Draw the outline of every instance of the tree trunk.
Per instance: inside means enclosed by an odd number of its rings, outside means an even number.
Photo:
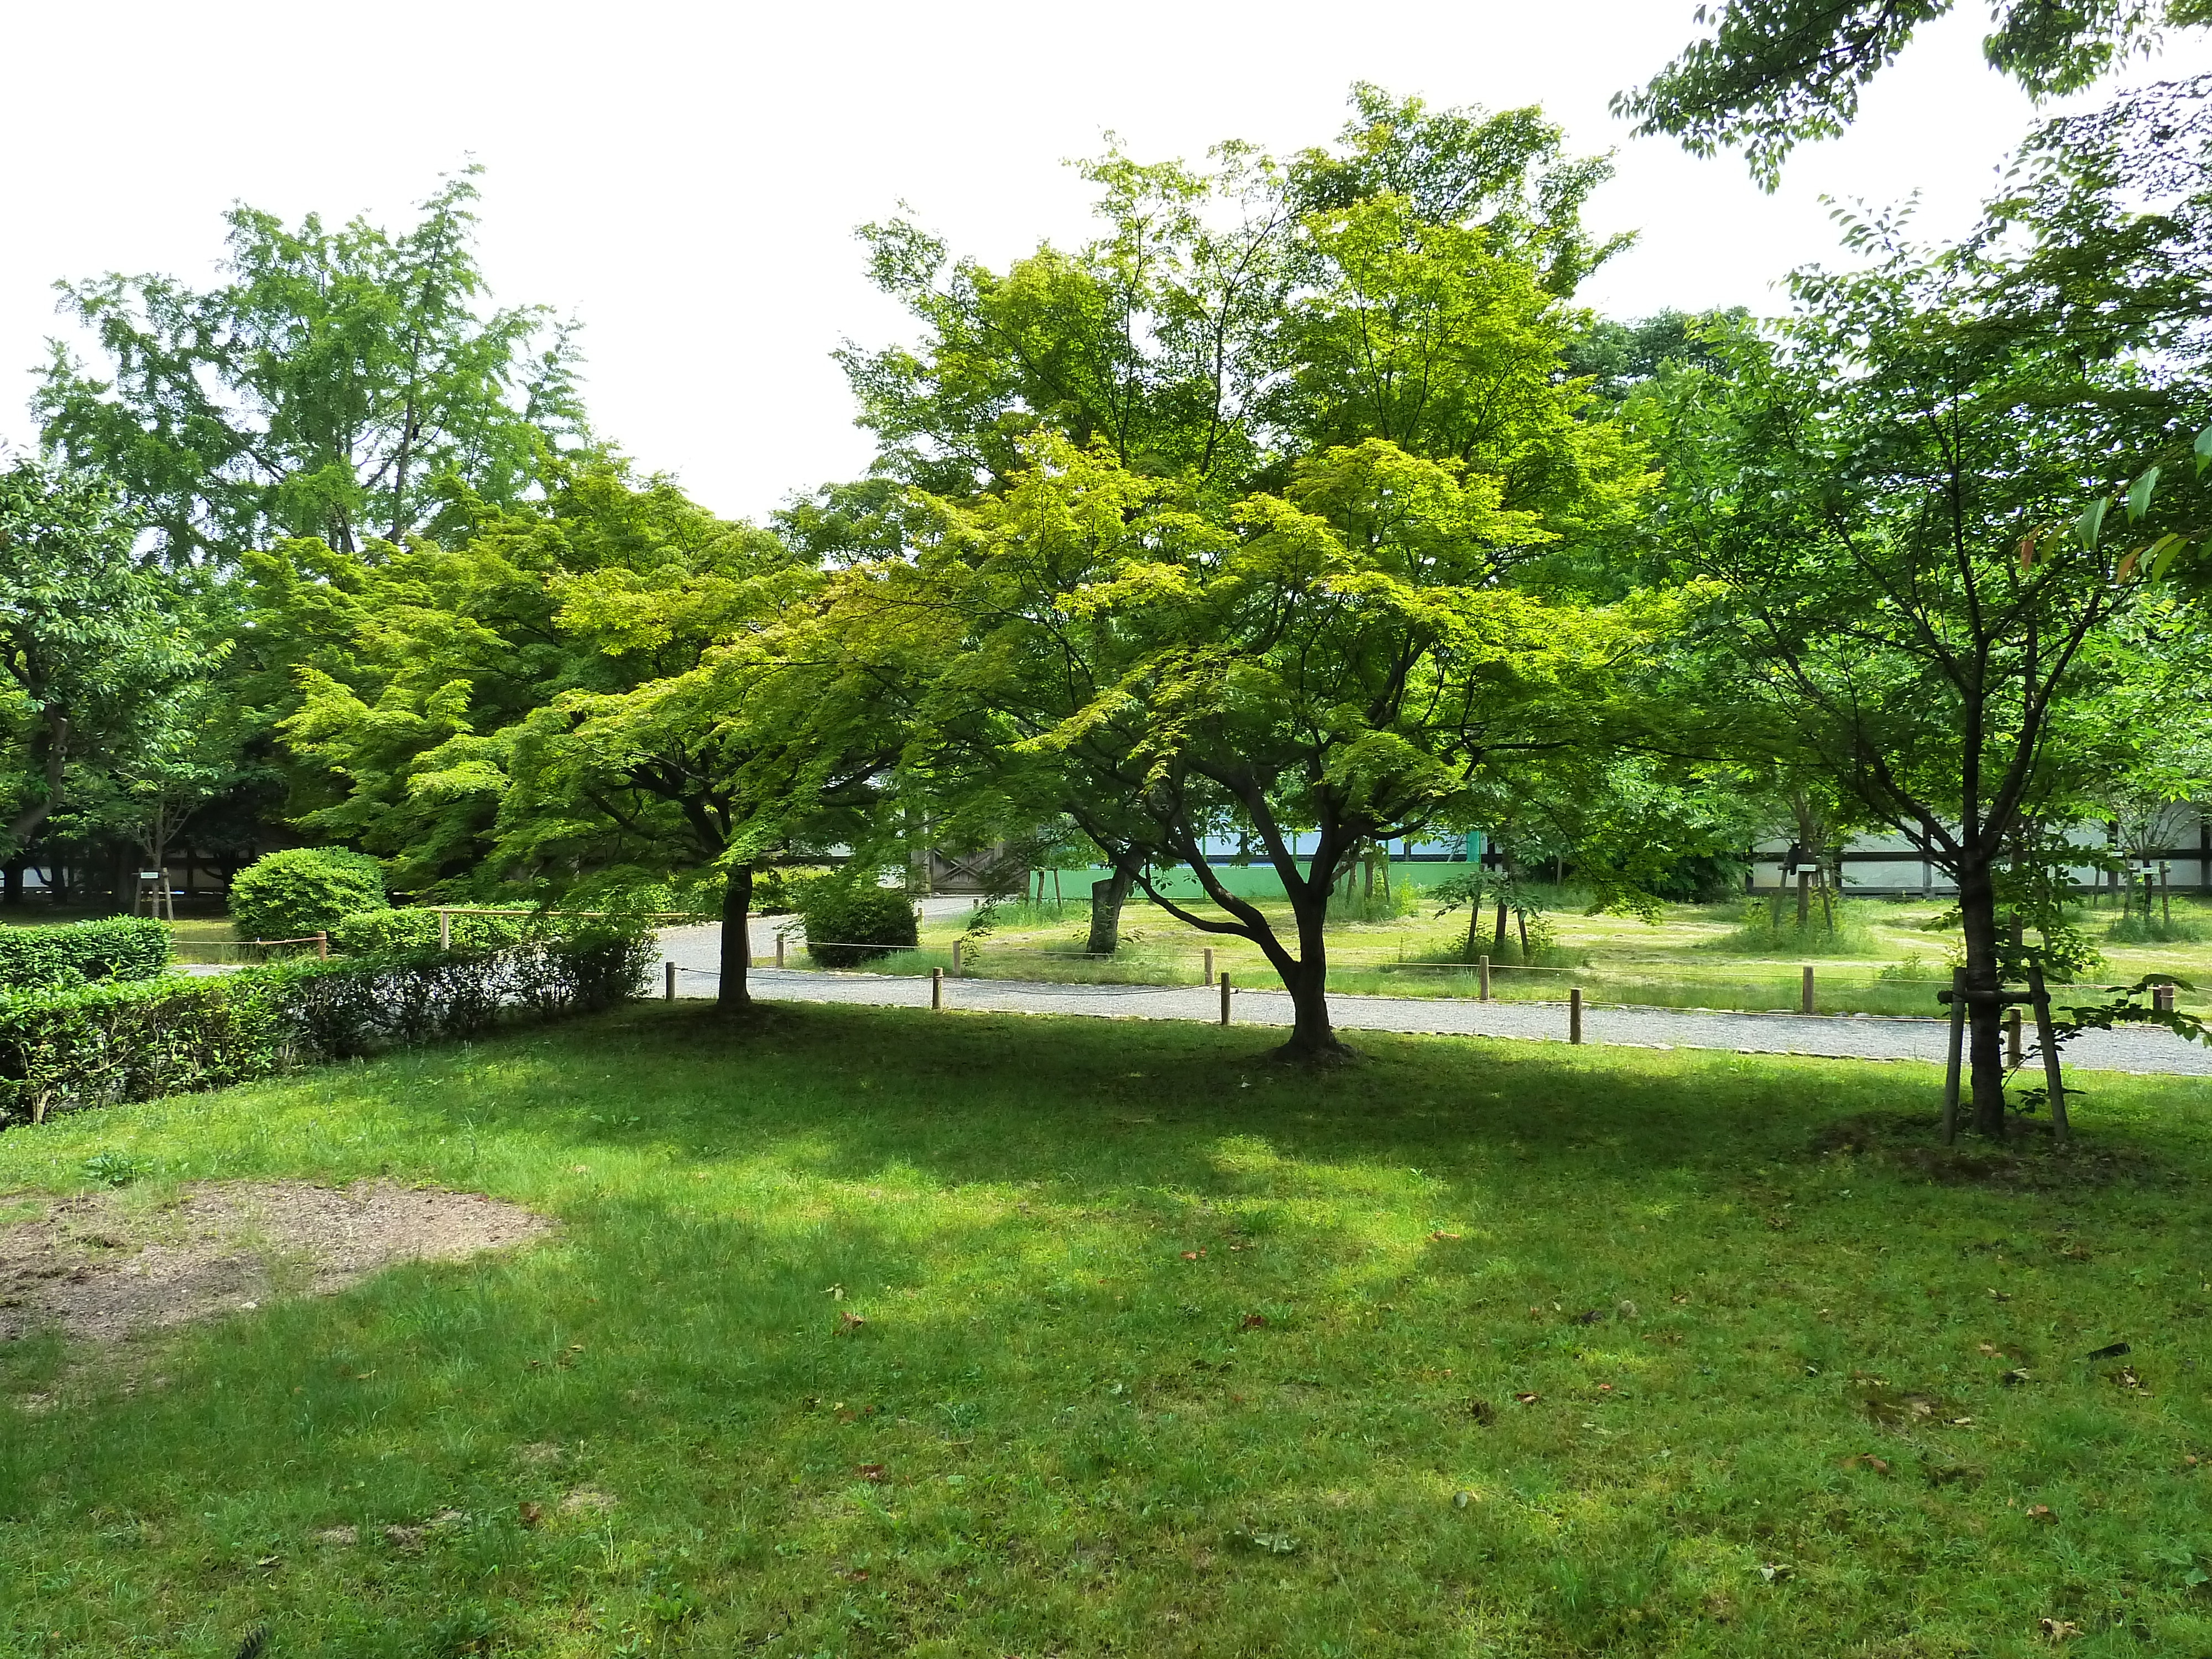
[[[1965,942],[1972,1127],[1977,1134],[2001,1138],[2005,1131],[2004,1070],[2002,1042],[2002,1011],[1995,999],[2001,988],[1997,920],[1990,870],[1984,864],[1969,864],[1958,872],[1958,891]]]
[[[1275,966],[1293,1002],[1294,1023],[1291,1038],[1276,1051],[1279,1059],[1313,1063],[1344,1059],[1350,1052],[1334,1036],[1327,999],[1327,949],[1325,931],[1328,890],[1304,897],[1293,892],[1290,900],[1299,933],[1299,957],[1296,962],[1275,961]]]
[[[1470,963],[1475,962],[1480,955],[1479,937],[1482,915],[1481,897],[1478,894],[1469,896],[1469,908],[1470,914],[1465,954],[1466,959]]]
[[[1504,898],[1501,897],[1497,901],[1492,950],[1493,960],[1503,961],[1507,937],[1508,920],[1508,906]]]
[[[20,907],[24,902],[24,879],[26,861],[19,858],[4,865],[4,890],[0,890],[0,902],[10,907]]]
[[[1127,871],[1117,867],[1112,876],[1093,883],[1091,893],[1091,920],[1085,952],[1096,957],[1110,957],[1117,951],[1121,913],[1133,879]]]
[[[754,876],[751,864],[732,866],[727,874],[721,912],[720,963],[716,1005],[725,1012],[742,1011],[750,1006],[747,979],[750,952],[749,916]]]

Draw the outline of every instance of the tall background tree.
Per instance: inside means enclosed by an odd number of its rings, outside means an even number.
[[[60,285],[63,308],[92,331],[102,361],[88,367],[58,340],[34,403],[46,446],[76,465],[97,468],[118,485],[169,563],[223,568],[285,536],[318,537],[343,553],[376,536],[398,544],[416,531],[441,532],[454,479],[495,504],[522,499],[538,481],[545,452],[579,442],[584,431],[572,329],[536,306],[489,310],[474,249],[477,168],[471,166],[442,181],[413,227],[396,235],[358,218],[334,229],[311,214],[296,228],[244,204],[228,214],[228,282],[199,290],[169,276],[111,275]]]

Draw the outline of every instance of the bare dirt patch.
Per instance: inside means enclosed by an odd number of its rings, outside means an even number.
[[[551,1220],[517,1206],[477,1194],[405,1188],[389,1182],[362,1182],[343,1189],[279,1182],[191,1183],[155,1200],[138,1192],[98,1192],[57,1200],[27,1194],[0,1200],[0,1212],[31,1211],[27,1218],[0,1227],[0,1341],[57,1324],[70,1337],[102,1340],[254,1308],[283,1296],[334,1293],[384,1267],[408,1261],[455,1260],[535,1240],[552,1230]]]

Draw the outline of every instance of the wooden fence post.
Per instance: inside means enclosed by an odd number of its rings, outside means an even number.
[[[1570,1018],[1570,1043],[1577,1045],[1583,1042],[1583,989],[1579,987],[1572,987],[1570,992],[1569,1014]]]
[[[1231,985],[1230,974],[1224,969],[1218,976],[1219,1002],[1218,1024],[1226,1027],[1231,1023]]]
[[[941,968],[933,968],[932,972],[932,1000],[931,1006],[933,1010],[941,1010],[944,1006],[945,970]]]
[[[1955,1142],[1960,1102],[1963,1044],[1966,1013],[1964,968],[1954,969],[1951,989],[1947,1069],[1942,1121],[1942,1140],[1947,1146]]]
[[[955,977],[961,976],[963,970],[963,941],[957,938],[951,945],[951,971]]]
[[[2015,1069],[2021,1066],[2023,1057],[2022,1035],[2023,1024],[2021,1012],[2016,1006],[2008,1012],[2006,1028],[2008,1066]]]
[[[786,939],[780,931],[775,938],[775,965],[780,969],[784,968],[786,963]]]
[[[451,951],[452,918],[450,910],[442,908],[438,910],[440,944],[441,951]]]
[[[664,1000],[673,1000],[676,996],[678,967],[674,960],[664,960]]]
[[[1215,970],[1215,954],[1213,947],[1206,947],[1204,951],[1202,984],[1210,985],[1214,982]]]
[[[1801,1010],[1805,1015],[1812,1015],[1816,1012],[1815,992],[1815,969],[1807,964],[1802,970]]]
[[[2031,962],[2027,970],[2045,1075],[2046,1094],[2051,1113],[2054,1143],[2062,1146],[2069,1141],[2070,1131],[2061,1073],[2060,1059],[2048,992],[2039,963]]]
[[[327,959],[329,955],[328,933],[324,930],[318,930],[314,935],[319,958]]]
[[[1479,1000],[1486,1003],[1492,1000],[1492,974],[1491,959],[1486,954],[1478,957],[1479,981]]]

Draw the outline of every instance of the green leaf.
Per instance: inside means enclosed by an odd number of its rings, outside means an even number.
[[[2148,551],[2148,565],[2146,580],[2155,582],[2163,579],[2167,570],[2185,544],[2183,538],[2174,534],[2167,534],[2154,543]]]
[[[2139,521],[2148,511],[2161,469],[2154,465],[2135,480],[2126,494],[2126,512],[2130,522]]]
[[[2110,497],[2100,499],[2085,507],[2076,521],[2075,528],[2076,538],[2085,550],[2094,550],[2100,534],[2104,520],[2112,504]]]
[[[2195,439],[2194,448],[2197,472],[2200,477],[2209,465],[2212,465],[2212,426],[2209,426]]]

